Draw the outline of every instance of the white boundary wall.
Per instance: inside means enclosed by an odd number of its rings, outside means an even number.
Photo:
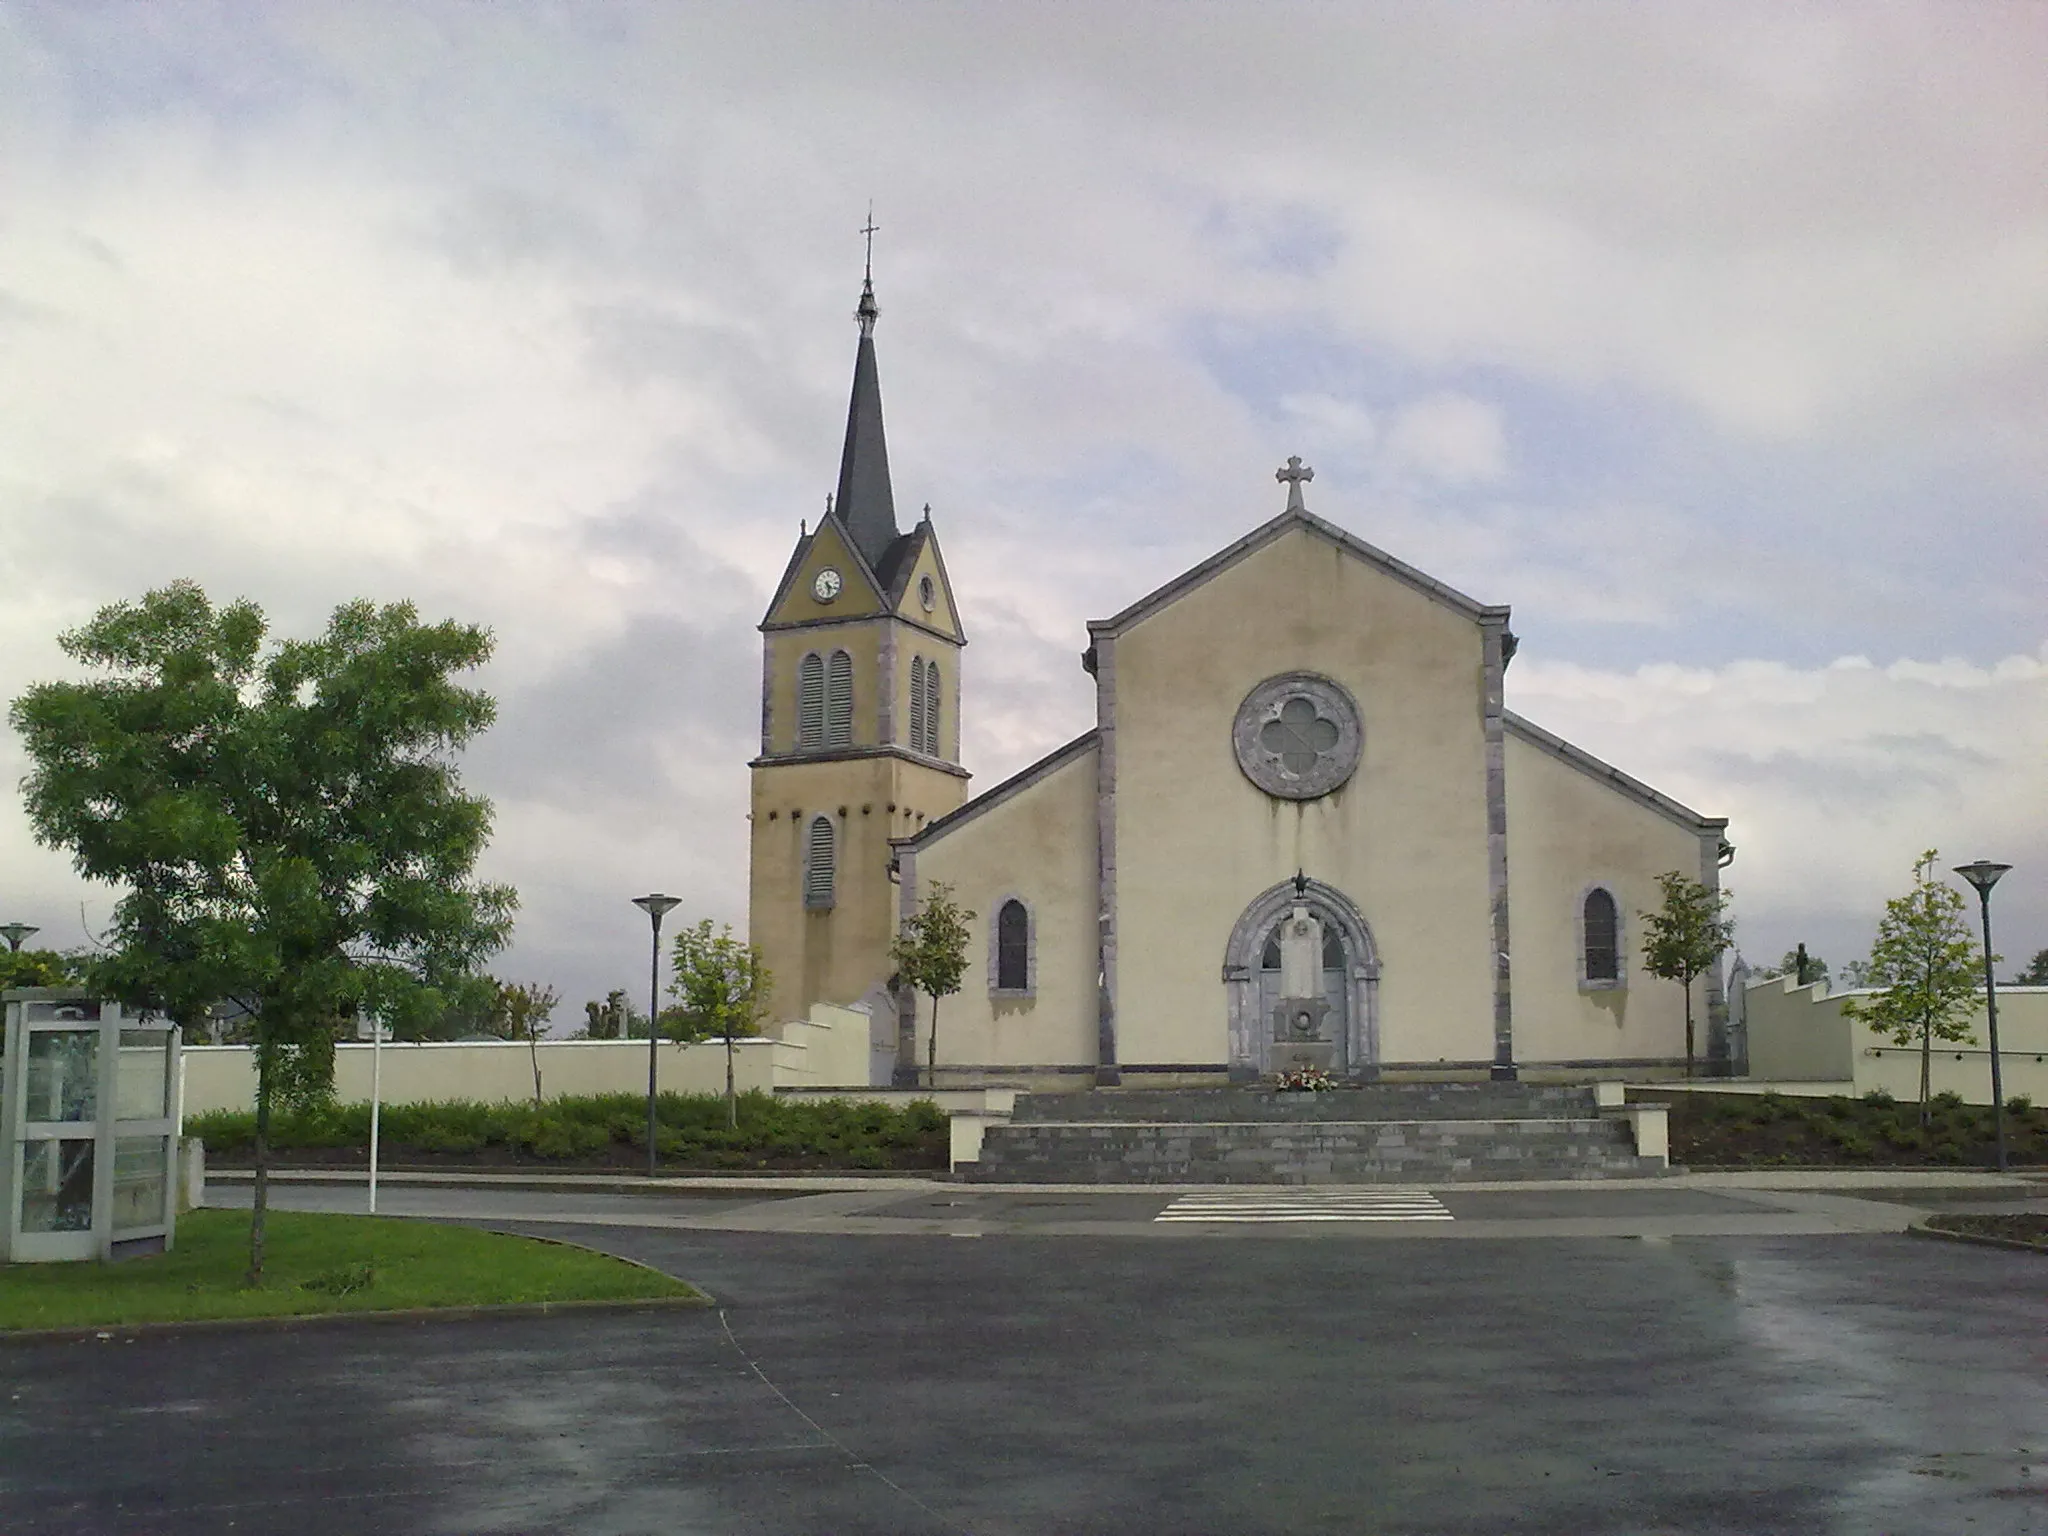
[[[1845,998],[1872,996],[1869,991],[1831,992],[1825,981],[1802,987],[1789,978],[1752,981],[1745,991],[1750,1084],[1827,1084],[1835,1091],[1858,1095],[1881,1089],[1902,1100],[1918,1100],[1920,1059],[1918,1045],[1897,1045],[1841,1011]],[[2000,987],[1997,992],[2003,1087],[2006,1097],[2027,1096],[2037,1104],[2048,1104],[2048,987]],[[1955,1092],[1969,1103],[1990,1103],[1989,1047],[1986,1014],[1981,999],[1971,1025],[1971,1042],[1935,1043],[1931,1065],[1932,1092]]]
[[[533,1056],[523,1041],[389,1043],[382,1047],[382,1100],[386,1103],[530,1101],[534,1095]],[[863,1011],[819,1004],[808,1020],[783,1026],[780,1036],[734,1042],[735,1087],[739,1090],[866,1088],[869,1082],[869,1015]],[[646,1094],[648,1042],[543,1040],[537,1046],[543,1098],[611,1093]],[[254,1108],[255,1075],[252,1049],[246,1046],[187,1046],[184,1051],[184,1112],[189,1115],[220,1109],[247,1110]],[[658,1047],[658,1082],[664,1093],[724,1093],[725,1045],[720,1041]],[[361,1103],[370,1100],[372,1045],[337,1045],[335,1095],[340,1103]]]

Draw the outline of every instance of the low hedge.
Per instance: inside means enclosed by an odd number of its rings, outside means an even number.
[[[1770,1094],[1670,1093],[1673,1161],[1694,1166],[1985,1166],[1994,1159],[1994,1113],[1989,1105],[1970,1105],[1951,1092],[1930,1099],[1928,1124],[1923,1127],[1917,1100],[1896,1100],[1880,1091],[1856,1099],[1844,1096],[1816,1098]],[[2007,1104],[2006,1131],[2009,1161],[2022,1166],[2048,1163],[2048,1112],[2019,1097]],[[1653,1088],[1632,1093],[1641,1100],[1661,1097]]]
[[[945,1166],[948,1119],[927,1099],[904,1106],[844,1100],[788,1099],[757,1091],[738,1096],[738,1128],[729,1127],[723,1096],[663,1094],[657,1098],[657,1150],[662,1161],[716,1167],[827,1165],[860,1168]],[[381,1110],[380,1141],[386,1161],[409,1159],[597,1163],[645,1161],[647,1104],[643,1095],[611,1094],[524,1102],[481,1103],[469,1101],[387,1104]],[[288,1161],[314,1160],[294,1153],[359,1152],[368,1145],[370,1111],[368,1104],[330,1104],[311,1111],[274,1116],[269,1144]],[[232,1161],[254,1155],[254,1111],[212,1111],[186,1118],[185,1133],[203,1140],[210,1154]]]

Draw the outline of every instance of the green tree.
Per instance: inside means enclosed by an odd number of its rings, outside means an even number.
[[[238,1006],[256,1056],[256,1175],[248,1283],[263,1281],[269,1131],[274,1109],[318,1101],[331,1093],[334,1040],[361,1009],[401,1027],[440,1015],[445,985],[459,982],[508,939],[516,894],[473,875],[491,823],[489,802],[462,792],[451,755],[492,722],[492,699],[450,680],[489,657],[489,632],[453,623],[421,625],[411,604],[338,607],[320,639],[269,644],[261,609],[246,600],[216,609],[197,584],[184,581],[100,611],[88,625],[59,637],[63,651],[98,675],[90,680],[36,684],[10,710],[32,766],[23,784],[28,819],[42,844],[69,849],[82,876],[125,889],[87,981],[107,994],[192,1027],[222,1000]]]
[[[0,947],[0,990],[22,987],[59,987],[76,984],[83,978],[84,962],[80,957],[51,950],[35,949],[12,951]]]
[[[499,986],[500,1010],[512,1038],[528,1043],[533,1078],[536,1109],[544,1103],[542,1077],[537,1052],[538,1041],[545,1034],[547,1022],[560,1001],[559,991],[551,986],[535,983],[517,984],[500,982]]]
[[[583,1004],[587,1022],[578,1037],[593,1040],[618,1040],[630,1038],[627,1032],[628,1020],[634,1016],[624,989],[611,989],[602,1003],[592,1000]]]
[[[733,1041],[758,1034],[772,979],[758,948],[733,936],[728,925],[714,931],[711,919],[706,919],[675,934],[672,956],[674,978],[668,991],[680,1002],[686,1039],[722,1038],[725,1044],[726,1094],[729,1127],[737,1127],[737,1118]]]
[[[966,949],[969,927],[978,915],[953,901],[951,885],[934,881],[920,910],[904,921],[890,951],[896,970],[897,984],[925,993],[931,1000],[932,1010],[927,1045],[926,1086],[935,1088],[937,1024],[940,998],[959,992],[966,965]]]
[[[1724,914],[1731,892],[1715,891],[1675,870],[1657,877],[1664,898],[1660,910],[1640,913],[1645,926],[1643,953],[1646,969],[1660,978],[1678,981],[1684,989],[1686,1077],[1694,1076],[1696,1049],[1692,983],[1710,970],[1733,941],[1734,921]]]
[[[2013,977],[2009,985],[2026,986],[2048,986],[2048,949],[2042,949],[2035,954],[2027,966]]]
[[[1982,953],[1973,939],[1965,897],[1936,877],[1937,850],[1927,850],[1915,865],[1913,889],[1887,902],[1869,960],[1869,984],[1879,989],[1874,997],[1845,999],[1842,1011],[1903,1046],[1918,1038],[1921,1047],[1920,1110],[1923,1127],[1930,1121],[1931,1053],[1933,1041],[1963,1042],[1973,1039],[1968,1023],[1975,1008],[1983,969]]]

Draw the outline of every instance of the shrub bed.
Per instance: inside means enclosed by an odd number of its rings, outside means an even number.
[[[1969,1105],[1953,1094],[1938,1094],[1931,1100],[1929,1125],[1922,1126],[1917,1101],[1896,1101],[1879,1092],[1861,1098],[1659,1092],[1645,1088],[1630,1096],[1649,1101],[1668,1099],[1673,1162],[1689,1166],[1853,1166],[1990,1167],[1995,1159],[1993,1111],[1989,1105]],[[2048,1113],[2019,1098],[2009,1101],[2006,1128],[2009,1163],[2020,1166],[2048,1164]]]
[[[2030,1244],[2048,1253],[2048,1213],[1946,1213],[1929,1219],[1928,1226],[1939,1230]]]
[[[807,1169],[924,1170],[948,1166],[947,1116],[928,1100],[902,1106],[841,1100],[785,1099],[754,1091],[738,1098],[738,1128],[728,1128],[723,1096],[662,1094],[657,1101],[657,1151],[662,1164],[680,1169]],[[631,1093],[492,1104],[463,1101],[385,1105],[380,1113],[380,1161],[392,1166],[550,1165],[556,1167],[645,1167],[646,1099]],[[270,1145],[280,1166],[351,1165],[367,1162],[369,1105],[337,1105],[274,1117]],[[214,1111],[186,1118],[186,1134],[204,1140],[210,1157],[230,1166],[253,1159],[254,1112]]]

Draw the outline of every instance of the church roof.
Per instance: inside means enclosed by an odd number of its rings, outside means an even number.
[[[857,314],[860,331],[841,465],[833,509],[872,570],[886,585],[888,579],[883,569],[899,539],[887,453],[873,331],[879,313],[870,279],[865,281]]]
[[[1509,608],[1482,604],[1301,507],[1296,486],[1286,511],[1106,620],[1089,621],[1090,635],[1118,635],[1294,529],[1308,530],[1445,606],[1475,621],[1506,618]]]
[[[1611,787],[1627,797],[1694,832],[1704,833],[1727,828],[1728,818],[1708,818],[1558,736],[1509,711],[1503,712],[1505,730],[1546,754]]]
[[[1091,728],[1002,782],[979,794],[947,814],[930,822],[910,837],[892,841],[918,847],[963,823],[972,820],[1038,783],[1066,764],[1096,747],[1100,730]]]

